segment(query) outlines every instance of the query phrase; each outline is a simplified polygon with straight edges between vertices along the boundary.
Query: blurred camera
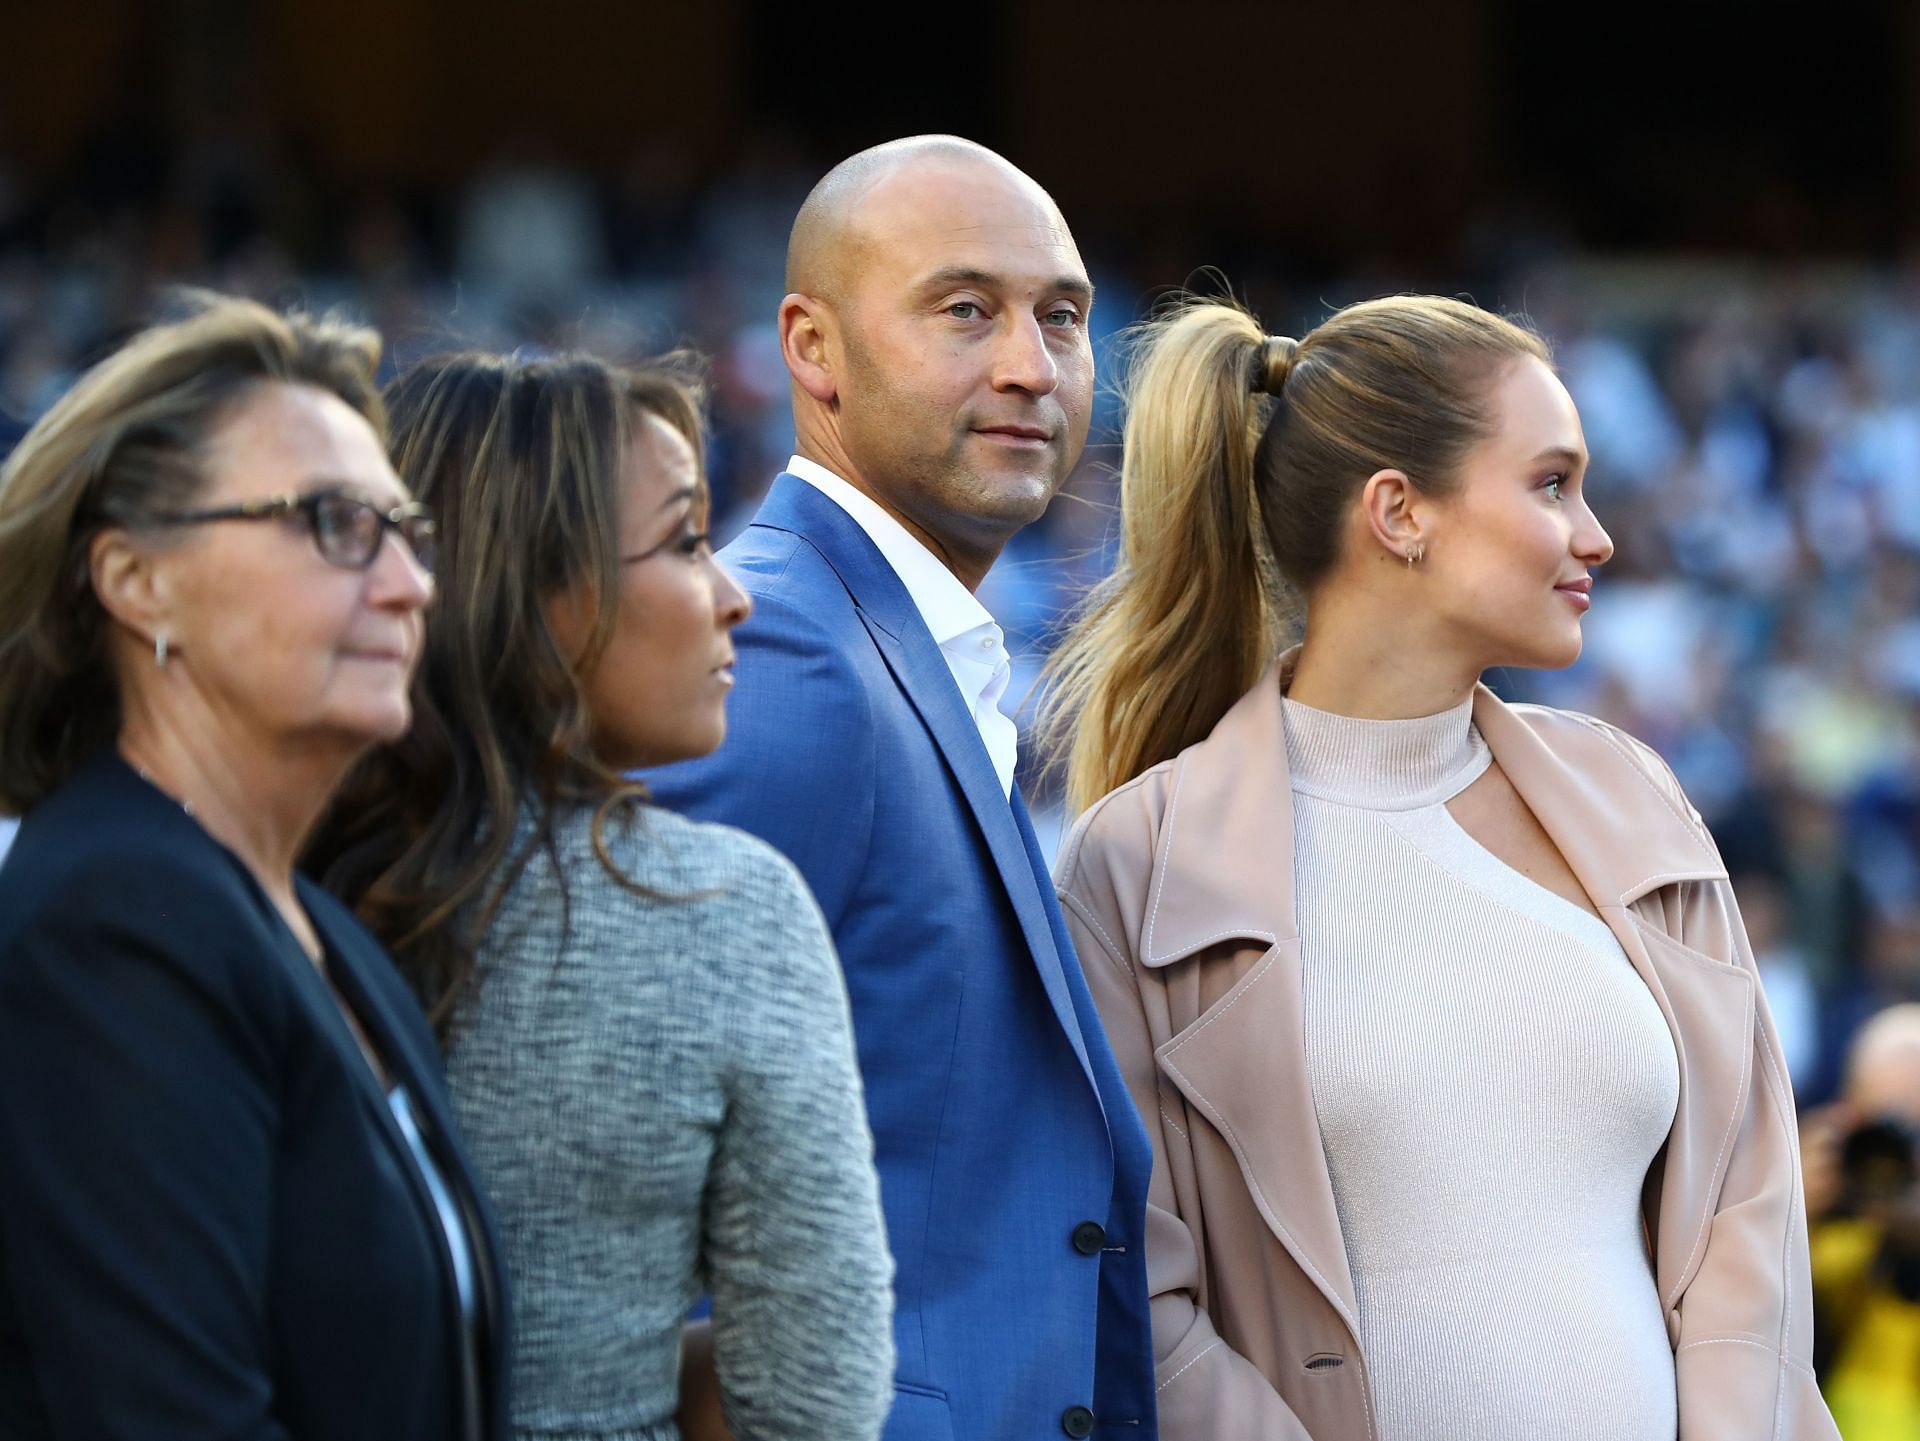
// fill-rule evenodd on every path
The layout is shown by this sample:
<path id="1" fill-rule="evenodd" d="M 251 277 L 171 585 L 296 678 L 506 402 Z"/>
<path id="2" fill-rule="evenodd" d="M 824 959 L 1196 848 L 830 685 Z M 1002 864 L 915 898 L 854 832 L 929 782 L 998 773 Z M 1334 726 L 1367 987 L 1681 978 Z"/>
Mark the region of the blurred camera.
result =
<path id="1" fill-rule="evenodd" d="M 1920 1160 L 1914 1129 L 1893 1119 L 1879 1118 L 1855 1127 L 1843 1141 L 1840 1160 L 1847 1211 L 1875 1222 L 1880 1231 L 1880 1246 L 1873 1268 L 1893 1294 L 1908 1302 L 1920 1301 Z"/>
<path id="2" fill-rule="evenodd" d="M 1847 1134 L 1841 1146 L 1840 1163 L 1847 1198 L 1857 1210 L 1876 1210 L 1908 1200 L 1920 1176 L 1915 1133 L 1899 1121 L 1880 1117 L 1857 1126 Z"/>

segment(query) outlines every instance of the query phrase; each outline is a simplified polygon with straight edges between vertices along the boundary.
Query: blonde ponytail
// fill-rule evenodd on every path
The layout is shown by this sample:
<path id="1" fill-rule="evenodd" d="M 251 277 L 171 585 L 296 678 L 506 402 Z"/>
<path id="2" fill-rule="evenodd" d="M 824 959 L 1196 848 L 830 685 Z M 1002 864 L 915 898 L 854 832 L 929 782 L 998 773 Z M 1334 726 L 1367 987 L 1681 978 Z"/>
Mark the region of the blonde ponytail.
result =
<path id="1" fill-rule="evenodd" d="M 1196 303 L 1148 324 L 1134 369 L 1122 467 L 1123 551 L 1116 572 L 1095 589 L 1047 669 L 1052 685 L 1041 711 L 1041 744 L 1064 769 L 1070 814 L 1205 736 L 1258 676 L 1278 646 L 1284 597 L 1313 595 L 1337 567 L 1344 518 L 1369 474 L 1396 467 L 1429 495 L 1451 492 L 1467 454 L 1494 426 L 1493 380 L 1526 357 L 1551 364 L 1550 350 L 1526 325 L 1441 296 L 1397 296 L 1346 306 L 1298 341 L 1266 336 L 1253 316 L 1231 303 Z"/>
<path id="2" fill-rule="evenodd" d="M 1040 719 L 1043 746 L 1064 766 L 1067 808 L 1074 815 L 1111 789 L 1204 736 L 1256 679 L 1277 645 L 1281 587 L 1264 545 L 1254 481 L 1254 456 L 1272 403 L 1258 392 L 1278 392 L 1293 358 L 1292 342 L 1270 342 L 1252 315 L 1234 304 L 1191 304 L 1147 325 L 1131 371 L 1121 479 L 1123 546 L 1117 569 L 1093 591 L 1047 667 L 1048 688 Z"/>

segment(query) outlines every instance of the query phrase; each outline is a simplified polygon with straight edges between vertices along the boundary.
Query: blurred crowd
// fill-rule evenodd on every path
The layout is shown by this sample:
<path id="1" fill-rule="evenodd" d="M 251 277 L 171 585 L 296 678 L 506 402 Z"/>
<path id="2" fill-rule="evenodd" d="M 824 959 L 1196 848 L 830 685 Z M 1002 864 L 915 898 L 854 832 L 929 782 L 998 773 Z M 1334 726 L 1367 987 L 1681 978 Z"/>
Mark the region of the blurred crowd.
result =
<path id="1" fill-rule="evenodd" d="M 1920 997 L 1920 769 L 1913 765 L 1920 684 L 1920 267 L 1827 272 L 1593 259 L 1535 225 L 1509 225 L 1500 240 L 1476 239 L 1450 273 L 1360 265 L 1345 274 L 1301 274 L 1252 248 L 1217 256 L 1206 235 L 1080 236 L 1103 299 L 1093 316 L 1109 383 L 1120 377 L 1120 330 L 1213 260 L 1275 330 L 1303 330 L 1331 303 L 1400 287 L 1463 293 L 1532 318 L 1553 343 L 1595 453 L 1590 491 L 1620 550 L 1597 588 L 1585 659 L 1569 673 L 1494 676 L 1502 692 L 1603 715 L 1654 744 L 1712 824 L 1735 875 L 1802 1103 L 1833 1098 L 1848 1037 L 1882 1004 Z M 263 143 L 216 135 L 160 164 L 135 135 L 97 141 L 67 174 L 37 189 L 0 167 L 0 452 L 94 359 L 155 311 L 169 285 L 198 284 L 315 309 L 344 307 L 385 334 L 390 369 L 458 344 L 525 351 L 576 346 L 623 358 L 685 345 L 707 357 L 712 401 L 712 479 L 720 534 L 739 529 L 792 446 L 775 324 L 787 227 L 819 163 L 769 135 L 719 179 L 701 177 L 677 151 L 640 152 L 619 176 L 589 179 L 526 141 L 452 192 L 331 192 Z M 1111 561 L 1118 394 L 1104 389 L 1089 454 L 1067 496 L 1001 558 L 984 596 L 1021 658 L 1013 693 L 1030 690 L 1062 611 Z"/>
<path id="2" fill-rule="evenodd" d="M 1737 883 L 1802 1104 L 1835 1096 L 1848 1041 L 1866 1017 L 1892 1001 L 1920 998 L 1920 776 L 1913 762 L 1920 711 L 1920 269 L 1862 266 L 1830 271 L 1587 257 L 1534 222 L 1475 239 L 1419 274 L 1368 263 L 1344 273 L 1304 275 L 1245 243 L 1223 256 L 1205 232 L 1184 238 L 1160 223 L 1148 239 L 1081 233 L 1101 296 L 1094 323 L 1109 382 L 1119 377 L 1123 327 L 1215 260 L 1275 331 L 1304 329 L 1330 304 L 1400 287 L 1452 291 L 1529 315 L 1553 343 L 1594 452 L 1589 491 L 1619 550 L 1598 585 L 1585 658 L 1569 673 L 1494 676 L 1503 693 L 1593 712 L 1626 727 L 1665 755 L 1716 831 Z M 86 365 L 154 312 L 169 285 L 199 284 L 317 310 L 341 305 L 387 336 L 389 369 L 456 344 L 535 352 L 577 346 L 625 358 L 685 345 L 708 358 L 714 432 L 710 466 L 721 535 L 739 528 L 791 448 L 786 384 L 773 327 L 787 227 L 819 159 L 768 135 L 716 180 L 670 149 L 641 150 L 618 175 L 594 178 L 567 168 L 530 140 L 448 192 L 327 188 L 264 141 L 212 134 L 163 157 L 137 135 L 109 136 L 40 187 L 0 167 L 0 452 Z M 1091 446 L 1069 493 L 1005 554 L 984 595 L 1019 657 L 1013 692 L 1030 691 L 1064 608 L 1111 562 L 1117 395 L 1104 391 Z"/>
<path id="3" fill-rule="evenodd" d="M 1663 753 L 1715 831 L 1734 877 L 1800 1103 L 1813 1116 L 1811 1204 L 1849 1225 L 1874 1212 L 1870 1125 L 1892 1112 L 1920 1125 L 1920 1066 L 1896 1099 L 1862 1099 L 1846 1058 L 1867 1018 L 1920 994 L 1920 272 L 1867 264 L 1829 271 L 1593 257 L 1554 239 L 1480 246 L 1458 272 L 1379 269 L 1308 275 L 1156 230 L 1154 242 L 1081 233 L 1100 296 L 1095 326 L 1108 380 L 1120 378 L 1123 327 L 1215 260 L 1274 330 L 1299 333 L 1333 303 L 1399 287 L 1458 292 L 1528 316 L 1548 336 L 1585 423 L 1594 461 L 1587 488 L 1618 549 L 1597 583 L 1584 657 L 1570 672 L 1490 676 L 1506 697 L 1541 700 L 1615 721 Z M 331 192 L 261 146 L 208 141 L 160 165 L 133 135 L 90 147 L 75 170 L 35 189 L 0 163 L 0 456 L 84 367 L 163 306 L 168 286 L 196 284 L 314 309 L 342 306 L 386 335 L 390 371 L 441 348 L 586 349 L 626 358 L 684 346 L 708 358 L 716 529 L 737 531 L 790 451 L 787 385 L 774 330 L 787 225 L 821 165 L 772 137 L 715 181 L 672 152 L 642 152 L 615 178 L 580 176 L 528 141 L 453 192 Z M 1030 693 L 1064 610 L 1112 560 L 1119 400 L 1104 390 L 1087 459 L 1061 502 L 1008 549 L 983 592 L 1018 659 L 1013 693 Z M 1849 1229 L 1826 1246 L 1830 1275 L 1851 1244 Z M 1914 1228 L 1910 1168 L 1902 1224 Z"/>
<path id="4" fill-rule="evenodd" d="M 1101 298 L 1094 325 L 1109 382 L 1122 373 L 1124 327 L 1215 260 L 1275 331 L 1301 332 L 1333 304 L 1403 287 L 1457 292 L 1528 315 L 1549 339 L 1582 413 L 1593 458 L 1589 493 L 1618 550 L 1597 585 L 1584 658 L 1568 672 L 1490 676 L 1504 695 L 1587 711 L 1619 724 L 1661 752 L 1714 829 L 1735 883 L 1808 1128 L 1809 1188 L 1827 1356 L 1868 1393 L 1878 1364 L 1913 1415 L 1920 1409 L 1920 1221 L 1909 1128 L 1920 1128 L 1920 1012 L 1904 1011 L 1849 1068 L 1848 1055 L 1868 1019 L 1920 993 L 1920 264 L 1806 268 L 1596 257 L 1523 226 L 1418 274 L 1374 265 L 1306 276 L 1249 247 L 1229 256 L 1162 226 L 1150 240 L 1081 232 Z M 261 143 L 214 135 L 163 158 L 133 134 L 94 144 L 69 172 L 32 187 L 0 161 L 0 456 L 81 371 L 164 305 L 168 286 L 195 284 L 317 310 L 342 306 L 386 335 L 388 374 L 433 351 L 468 345 L 528 353 L 577 347 L 624 359 L 684 346 L 706 357 L 712 412 L 711 480 L 720 535 L 740 528 L 792 447 L 786 381 L 773 327 L 788 223 L 821 166 L 773 136 L 715 180 L 672 150 L 644 150 L 612 178 L 578 174 L 529 141 L 454 191 L 337 190 L 300 179 L 301 167 Z M 1017 657 L 1013 693 L 1030 695 L 1063 612 L 1111 562 L 1119 401 L 1103 389 L 1092 445 L 1066 496 L 1010 546 L 982 593 Z M 1879 1352 L 1843 1355 L 1858 1317 L 1872 1310 Z M 1875 1158 L 1907 1158 L 1890 1187 Z M 1023 751 L 1028 790 L 1050 794 Z M 1040 820 L 1048 839 L 1060 826 L 1057 802 Z"/>

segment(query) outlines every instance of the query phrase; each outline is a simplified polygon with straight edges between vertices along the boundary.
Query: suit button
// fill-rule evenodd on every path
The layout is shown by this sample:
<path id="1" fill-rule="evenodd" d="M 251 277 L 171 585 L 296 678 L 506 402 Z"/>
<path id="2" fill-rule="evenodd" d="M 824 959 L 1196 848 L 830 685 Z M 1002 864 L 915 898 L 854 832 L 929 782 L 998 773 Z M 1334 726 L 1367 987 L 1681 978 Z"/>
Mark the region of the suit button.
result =
<path id="1" fill-rule="evenodd" d="M 1072 1244 L 1075 1250 L 1086 1257 L 1099 1254 L 1106 1246 L 1107 1238 L 1105 1229 L 1099 1223 L 1089 1220 L 1081 1223 L 1074 1228 L 1071 1237 Z"/>
<path id="2" fill-rule="evenodd" d="M 1061 1427 L 1068 1436 L 1075 1438 L 1085 1438 L 1090 1436 L 1095 1426 L 1096 1419 L 1094 1413 L 1084 1406 L 1075 1405 L 1067 1409 L 1061 1417 Z"/>

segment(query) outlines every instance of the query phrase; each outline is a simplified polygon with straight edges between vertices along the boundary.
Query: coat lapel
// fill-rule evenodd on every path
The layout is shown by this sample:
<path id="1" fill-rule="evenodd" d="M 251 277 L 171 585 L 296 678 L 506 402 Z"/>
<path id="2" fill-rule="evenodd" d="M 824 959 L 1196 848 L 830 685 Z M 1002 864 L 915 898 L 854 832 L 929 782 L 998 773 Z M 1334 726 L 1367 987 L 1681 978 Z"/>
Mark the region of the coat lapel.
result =
<path id="1" fill-rule="evenodd" d="M 1558 847 L 1663 1011 L 1678 1058 L 1681 1084 L 1677 1112 L 1659 1166 L 1658 1202 L 1652 1213 L 1659 1290 L 1670 1310 L 1696 1272 L 1750 1086 L 1758 999 L 1755 982 L 1741 961 L 1741 944 L 1731 912 L 1707 924 L 1703 913 L 1689 935 L 1686 906 L 1676 897 L 1668 907 L 1655 892 L 1686 882 L 1727 882 L 1728 874 L 1678 791 L 1664 792 L 1622 748 L 1615 736 L 1573 716 L 1506 706 L 1482 688 L 1474 707 L 1475 722 L 1503 771 Z M 1556 732 L 1551 746 L 1542 736 L 1549 725 Z M 1672 823 L 1645 823 L 1672 813 Z"/>
<path id="2" fill-rule="evenodd" d="M 1079 967 L 1050 879 L 1050 872 L 1017 780 L 1009 797 L 1010 809 L 1030 873 L 1037 878 L 1038 893 L 1055 964 L 1041 966 L 1042 983 L 1047 987 L 1050 1001 L 1067 1025 L 1069 1041 L 1094 1088 L 1095 1099 L 1105 1114 L 1106 1103 L 1086 1050 L 1085 1039 L 1077 1021 L 1083 1010 L 1075 1003 L 1073 979 L 1067 975 L 1066 966 Z M 1086 994 L 1084 978 L 1080 978 L 1077 989 L 1090 1006 L 1091 998 Z"/>
<path id="3" fill-rule="evenodd" d="M 509 1344 L 495 1220 L 482 1189 L 453 1138 L 458 1134 L 438 1080 L 441 1064 L 416 1017 L 407 1025 L 393 1005 L 392 988 L 375 982 L 380 969 L 391 970 L 391 961 L 356 928 L 335 915 L 332 899 L 302 880 L 302 901 L 327 943 L 332 978 L 397 1083 L 403 1085 L 422 1123 L 423 1139 L 467 1222 L 467 1240 L 478 1288 L 482 1345 L 480 1386 L 485 1405 L 496 1410 L 502 1405 L 500 1360 Z M 369 1066 L 354 1066 L 389 1141 L 399 1151 L 399 1169 L 406 1176 L 433 1235 L 440 1236 L 439 1211 L 389 1104 Z M 342 1033 L 347 1027 L 317 974 L 325 1010 Z M 449 1258 L 444 1280 L 448 1300 L 457 1307 L 457 1292 Z M 476 1432 L 485 1429 L 485 1418 L 475 1417 Z M 348 1032 L 347 1044 L 358 1048 Z"/>
<path id="4" fill-rule="evenodd" d="M 1256 1206 L 1271 1231 L 1342 1318 L 1358 1344 L 1357 1303 L 1306 1065 L 1301 944 L 1297 936 L 1275 942 L 1237 983 L 1194 1022 L 1155 1051 L 1162 1070 L 1229 1143 Z"/>
<path id="5" fill-rule="evenodd" d="M 1483 685 L 1476 689 L 1472 719 L 1507 778 L 1558 847 L 1596 908 L 1626 906 L 1659 887 L 1686 881 L 1728 879 L 1723 863 L 1696 828 L 1699 823 L 1676 786 L 1664 791 L 1643 770 L 1615 734 L 1582 717 L 1528 706 L 1509 707 Z"/>
<path id="6" fill-rule="evenodd" d="M 404 1085 L 432 1135 L 444 1138 L 457 1134 L 437 1080 L 442 1065 L 437 1054 L 423 1047 L 419 1025 L 404 1025 L 392 1002 L 391 988 L 375 982 L 376 968 L 392 969 L 391 961 L 353 930 L 339 924 L 323 910 L 325 902 L 307 896 L 308 911 L 321 928 L 330 950 L 332 979 L 350 1005 L 397 1082 Z M 458 1167 L 460 1159 L 451 1146 L 435 1146 L 435 1159 L 445 1167 Z M 391 1119 L 391 1110 L 384 1095 L 380 1095 L 379 1109 Z M 379 1095 L 376 1084 L 369 1089 Z"/>
<path id="7" fill-rule="evenodd" d="M 1095 1085 L 1043 897 L 1044 872 L 1029 855 L 1007 797 L 945 660 L 901 581 L 857 523 L 832 500 L 798 477 L 781 474 L 753 523 L 798 534 L 822 554 L 846 588 L 872 640 L 957 781 L 1009 897 L 1048 1001 L 1091 1085 Z"/>
<path id="8" fill-rule="evenodd" d="M 1226 1139 L 1265 1223 L 1358 1339 L 1357 1304 L 1305 1061 L 1302 955 L 1294 903 L 1292 795 L 1287 771 L 1278 682 L 1270 671 L 1221 721 L 1209 739 L 1188 750 L 1176 763 L 1140 947 L 1144 964 L 1160 968 L 1221 944 L 1266 945 L 1266 952 L 1229 989 L 1155 1051 L 1161 1070 Z"/>

